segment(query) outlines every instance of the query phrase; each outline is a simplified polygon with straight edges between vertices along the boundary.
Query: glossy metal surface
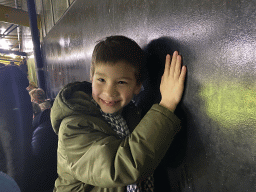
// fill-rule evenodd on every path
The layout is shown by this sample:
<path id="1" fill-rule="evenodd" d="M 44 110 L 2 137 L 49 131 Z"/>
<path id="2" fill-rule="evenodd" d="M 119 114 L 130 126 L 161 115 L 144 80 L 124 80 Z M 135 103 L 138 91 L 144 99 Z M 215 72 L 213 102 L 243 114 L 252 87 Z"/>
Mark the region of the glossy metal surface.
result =
<path id="1" fill-rule="evenodd" d="M 185 94 L 178 111 L 184 123 L 183 130 L 178 136 L 158 171 L 158 189 L 162 187 L 169 188 L 173 191 L 233 191 L 256 191 L 256 80 L 256 59 L 255 55 L 256 45 L 256 5 L 254 0 L 236 0 L 232 1 L 226 0 L 216 0 L 212 1 L 202 0 L 193 1 L 189 0 L 172 1 L 168 0 L 151 0 L 147 1 L 137 0 L 92 1 L 76 0 L 65 15 L 49 33 L 44 40 L 43 44 L 48 91 L 49 96 L 54 97 L 63 86 L 70 82 L 85 80 L 90 81 L 89 73 L 91 54 L 96 41 L 106 36 L 118 34 L 125 35 L 132 38 L 147 50 L 152 39 L 160 44 L 155 49 L 160 50 L 156 56 L 159 60 L 155 65 L 159 65 L 167 52 L 166 47 L 172 49 L 171 52 L 177 49 L 182 54 L 184 64 L 187 65 L 188 71 Z M 161 43 L 165 48 L 161 52 Z"/>

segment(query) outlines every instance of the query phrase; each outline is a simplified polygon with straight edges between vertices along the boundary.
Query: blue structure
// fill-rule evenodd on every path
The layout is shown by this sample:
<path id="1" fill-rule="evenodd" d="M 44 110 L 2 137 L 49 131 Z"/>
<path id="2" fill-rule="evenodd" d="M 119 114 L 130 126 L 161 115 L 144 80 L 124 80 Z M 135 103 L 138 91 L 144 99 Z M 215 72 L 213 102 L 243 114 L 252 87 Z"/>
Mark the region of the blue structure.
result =
<path id="1" fill-rule="evenodd" d="M 46 90 L 45 83 L 44 71 L 43 70 L 44 65 L 42 57 L 40 42 L 38 28 L 37 21 L 37 17 L 34 0 L 27 0 L 27 4 L 29 16 L 30 26 L 31 32 L 34 48 L 34 54 L 36 66 L 38 81 L 39 87 L 43 89 L 44 91 Z"/>

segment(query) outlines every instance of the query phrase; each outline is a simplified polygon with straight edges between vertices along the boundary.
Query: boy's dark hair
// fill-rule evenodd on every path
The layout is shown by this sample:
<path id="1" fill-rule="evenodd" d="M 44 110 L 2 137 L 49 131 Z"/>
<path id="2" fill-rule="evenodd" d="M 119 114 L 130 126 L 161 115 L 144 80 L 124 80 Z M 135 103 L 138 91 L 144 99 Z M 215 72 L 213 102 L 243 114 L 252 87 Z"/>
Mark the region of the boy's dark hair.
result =
<path id="1" fill-rule="evenodd" d="M 142 83 L 143 79 L 143 74 L 142 70 L 144 65 L 144 55 L 143 51 L 137 43 L 131 39 L 128 38 L 124 36 L 111 36 L 105 38 L 97 43 L 94 49 L 92 56 L 91 72 L 91 76 L 93 76 L 95 71 L 95 66 L 99 63 L 103 63 L 114 64 L 120 61 L 126 62 L 127 64 L 132 65 L 135 69 L 135 76 L 138 84 Z"/>

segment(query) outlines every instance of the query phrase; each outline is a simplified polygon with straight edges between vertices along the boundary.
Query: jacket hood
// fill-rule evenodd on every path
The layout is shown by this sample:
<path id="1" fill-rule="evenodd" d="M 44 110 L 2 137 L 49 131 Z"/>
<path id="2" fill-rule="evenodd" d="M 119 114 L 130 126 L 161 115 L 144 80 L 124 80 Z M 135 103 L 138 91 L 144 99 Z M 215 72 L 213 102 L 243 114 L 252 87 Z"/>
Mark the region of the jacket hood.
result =
<path id="1" fill-rule="evenodd" d="M 51 111 L 51 120 L 52 126 L 56 134 L 58 134 L 60 125 L 62 120 L 67 117 L 69 116 L 78 115 L 88 115 L 88 114 L 92 116 L 101 116 L 100 110 L 99 109 L 96 105 L 92 103 L 91 93 L 92 93 L 91 83 L 87 82 L 74 82 L 76 83 L 71 83 L 65 86 L 58 94 L 53 104 Z"/>

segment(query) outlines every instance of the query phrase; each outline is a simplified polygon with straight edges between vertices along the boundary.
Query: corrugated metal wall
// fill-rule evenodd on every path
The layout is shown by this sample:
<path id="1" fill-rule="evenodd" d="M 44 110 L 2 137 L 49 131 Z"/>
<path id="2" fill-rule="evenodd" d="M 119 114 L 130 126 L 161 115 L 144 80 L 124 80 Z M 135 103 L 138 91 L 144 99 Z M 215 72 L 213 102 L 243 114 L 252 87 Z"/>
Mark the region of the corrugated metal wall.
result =
<path id="1" fill-rule="evenodd" d="M 65 15 L 53 28 L 44 39 L 43 45 L 46 66 L 48 93 L 50 97 L 55 97 L 59 90 L 67 83 L 76 81 L 89 80 L 89 70 L 92 51 L 96 41 L 106 36 L 119 34 L 127 36 L 133 39 L 149 53 L 154 55 L 155 67 L 159 67 L 163 62 L 166 52 L 178 49 L 182 55 L 184 64 L 187 65 L 188 71 L 185 93 L 178 111 L 184 123 L 183 130 L 178 136 L 156 173 L 157 190 L 163 187 L 169 191 L 230 191 L 234 192 L 249 191 L 256 191 L 256 80 L 256 5 L 254 0 L 178 0 L 107 0 L 103 1 L 97 0 L 92 1 L 76 0 Z"/>

